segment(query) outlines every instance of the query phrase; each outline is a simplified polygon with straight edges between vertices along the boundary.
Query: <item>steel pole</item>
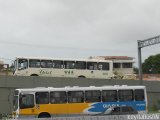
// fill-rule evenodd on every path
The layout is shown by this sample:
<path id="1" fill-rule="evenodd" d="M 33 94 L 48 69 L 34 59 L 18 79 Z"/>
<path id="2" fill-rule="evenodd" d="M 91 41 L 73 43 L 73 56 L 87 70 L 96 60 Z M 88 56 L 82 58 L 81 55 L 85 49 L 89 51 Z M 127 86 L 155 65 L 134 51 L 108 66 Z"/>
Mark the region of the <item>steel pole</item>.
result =
<path id="1" fill-rule="evenodd" d="M 141 54 L 141 50 L 140 41 L 138 41 L 138 58 L 139 72 L 139 84 L 142 85 L 143 85 L 143 81 L 142 72 L 142 61 L 141 63 L 142 59 L 140 58 L 142 58 Z"/>

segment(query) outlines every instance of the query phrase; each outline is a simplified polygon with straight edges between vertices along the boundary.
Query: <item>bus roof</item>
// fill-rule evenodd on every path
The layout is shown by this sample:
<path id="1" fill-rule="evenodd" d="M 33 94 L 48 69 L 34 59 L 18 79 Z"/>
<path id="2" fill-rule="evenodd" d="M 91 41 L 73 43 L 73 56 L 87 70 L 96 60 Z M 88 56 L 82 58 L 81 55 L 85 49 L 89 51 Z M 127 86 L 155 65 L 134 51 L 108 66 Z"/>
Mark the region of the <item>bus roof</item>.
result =
<path id="1" fill-rule="evenodd" d="M 19 89 L 15 89 L 21 92 L 34 92 L 49 91 L 78 91 L 82 90 L 80 91 L 89 90 L 115 90 L 119 89 L 117 90 L 126 89 L 145 89 L 145 86 L 130 86 L 124 85 L 118 86 L 120 85 L 116 85 L 112 86 L 105 86 L 97 87 L 93 86 L 85 87 L 74 86 L 72 87 L 68 86 L 59 88 L 49 87 L 43 87 L 31 88 Z"/>
<path id="2" fill-rule="evenodd" d="M 72 58 L 54 58 L 40 57 L 16 57 L 16 59 L 33 59 L 46 60 L 60 60 L 64 61 L 62 60 L 68 61 L 66 60 L 71 61 L 87 61 L 94 62 L 92 61 L 101 62 L 112 62 L 112 60 L 106 60 L 92 59 L 88 59 L 90 58 L 85 59 L 81 59 L 75 58 L 76 59 Z"/>

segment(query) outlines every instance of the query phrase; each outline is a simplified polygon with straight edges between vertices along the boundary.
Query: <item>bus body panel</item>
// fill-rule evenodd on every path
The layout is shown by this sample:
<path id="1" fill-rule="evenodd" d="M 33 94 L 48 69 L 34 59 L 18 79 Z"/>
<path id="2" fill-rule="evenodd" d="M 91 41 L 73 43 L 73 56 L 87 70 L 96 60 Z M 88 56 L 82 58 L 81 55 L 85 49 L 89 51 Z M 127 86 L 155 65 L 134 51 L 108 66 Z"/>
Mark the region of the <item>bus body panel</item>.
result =
<path id="1" fill-rule="evenodd" d="M 108 108 L 116 106 L 130 106 L 132 107 L 139 112 L 146 111 L 146 102 L 144 101 L 138 101 L 134 102 L 105 102 L 89 103 L 80 103 L 64 104 L 51 104 L 37 105 L 33 108 L 24 109 L 20 109 L 20 114 L 23 115 L 38 115 L 43 112 L 46 112 L 52 115 L 61 114 L 95 114 L 102 113 L 108 109 Z"/>
<path id="2" fill-rule="evenodd" d="M 37 68 L 29 68 L 25 70 L 16 71 L 15 74 L 15 75 L 22 76 L 30 76 L 34 75 L 48 77 L 72 77 L 77 78 L 81 76 L 84 76 L 84 78 L 92 78 L 107 79 L 111 79 L 113 76 L 113 72 L 111 71 L 107 71 L 101 70 L 103 71 L 97 70 L 85 70 L 69 69 L 56 69 L 50 68 L 48 69 L 44 68 L 40 68 L 38 71 Z"/>
<path id="3" fill-rule="evenodd" d="M 36 68 L 37 67 L 31 67 L 29 61 L 30 59 L 34 59 L 32 58 L 17 58 L 14 63 L 15 67 L 14 75 L 21 76 L 37 76 L 54 77 L 72 77 L 79 78 L 77 77 L 91 78 L 108 79 L 114 78 L 113 77 L 114 75 L 113 70 L 113 62 L 110 60 L 91 60 L 87 59 L 81 60 L 74 60 L 76 59 L 70 60 L 66 59 L 60 60 L 64 62 L 65 61 L 82 61 L 87 63 L 88 62 L 92 63 L 96 63 L 96 67 L 91 69 L 87 68 L 87 64 L 84 69 L 78 69 L 74 68 L 72 69 L 65 68 L 64 64 L 59 68 L 50 67 L 48 68 L 44 68 L 40 66 Z M 99 63 L 109 64 L 108 69 L 103 69 L 99 67 Z M 21 63 L 19 63 L 19 59 L 20 61 L 21 62 L 23 61 L 21 60 L 25 60 L 25 63 Z M 36 58 L 40 61 L 42 60 L 40 58 Z M 53 61 L 56 59 L 47 59 Z M 61 59 L 57 59 L 55 60 L 59 60 Z M 27 61 L 29 62 L 26 63 L 26 61 Z"/>
<path id="4" fill-rule="evenodd" d="M 70 114 L 68 115 L 77 114 L 97 114 L 102 113 L 109 109 L 110 108 L 117 106 L 130 106 L 136 110 L 136 111 L 140 113 L 144 112 L 143 113 L 147 112 L 147 97 L 146 90 L 145 86 L 128 86 L 124 85 L 120 86 L 117 85 L 113 86 L 107 86 L 97 87 L 93 86 L 87 87 L 76 87 L 78 86 L 73 87 L 53 88 L 52 87 L 46 88 L 43 87 L 41 88 L 20 89 L 17 89 L 15 90 L 20 92 L 16 93 L 15 97 L 16 96 L 18 95 L 19 100 L 20 102 L 20 95 L 30 95 L 34 96 L 33 105 L 33 107 L 28 108 L 20 109 L 20 104 L 18 101 L 18 105 L 19 107 L 13 112 L 17 112 L 16 114 L 19 116 L 37 116 L 42 113 L 47 113 L 51 115 L 61 115 Z M 51 99 L 49 103 L 47 104 L 36 104 L 36 93 L 44 92 L 48 92 L 50 96 L 51 92 L 54 92 L 59 91 L 66 92 L 68 95 L 68 91 L 97 91 L 95 90 L 101 91 L 101 95 L 102 95 L 102 91 L 112 90 L 114 91 L 116 90 L 117 92 L 121 90 L 134 90 L 132 91 L 138 90 L 142 90 L 144 91 L 143 96 L 143 100 L 139 101 L 137 100 L 136 102 L 135 98 L 131 101 L 123 101 L 123 102 L 118 100 L 115 102 L 102 102 L 102 98 L 101 97 L 101 102 L 91 102 L 87 103 L 86 99 L 81 103 L 70 103 L 67 101 L 64 103 L 55 103 L 51 104 Z M 133 95 L 135 95 L 134 92 Z"/>

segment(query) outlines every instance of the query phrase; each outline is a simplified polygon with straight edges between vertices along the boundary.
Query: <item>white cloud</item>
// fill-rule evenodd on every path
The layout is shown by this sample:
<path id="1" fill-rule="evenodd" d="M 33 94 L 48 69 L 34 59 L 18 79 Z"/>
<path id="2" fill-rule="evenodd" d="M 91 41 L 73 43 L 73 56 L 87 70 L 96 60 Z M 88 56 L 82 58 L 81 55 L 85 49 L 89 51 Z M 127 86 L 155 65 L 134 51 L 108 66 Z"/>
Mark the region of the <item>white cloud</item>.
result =
<path id="1" fill-rule="evenodd" d="M 105 55 L 126 55 L 138 58 L 137 57 L 137 40 L 141 40 L 158 35 L 160 34 L 160 23 L 159 25 L 160 17 L 160 9 L 159 7 L 160 1 L 156 0 L 87 0 L 27 0 L 6 0 L 4 1 L 0 1 L 0 43 L 1 41 L 0 50 L 4 51 L 1 57 L 12 58 L 15 56 L 43 56 L 74 57 L 79 58 L 83 57 Z M 159 45 L 157 45 L 153 48 L 155 49 L 149 48 L 143 50 L 143 56 L 145 59 L 148 55 L 159 53 Z"/>

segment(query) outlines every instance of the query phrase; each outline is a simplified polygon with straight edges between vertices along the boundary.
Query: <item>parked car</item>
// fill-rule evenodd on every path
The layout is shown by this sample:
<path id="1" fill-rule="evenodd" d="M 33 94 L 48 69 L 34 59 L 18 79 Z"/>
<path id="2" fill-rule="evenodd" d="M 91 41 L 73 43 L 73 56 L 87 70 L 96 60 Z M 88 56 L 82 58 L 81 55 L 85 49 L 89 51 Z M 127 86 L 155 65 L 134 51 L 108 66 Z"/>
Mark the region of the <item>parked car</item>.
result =
<path id="1" fill-rule="evenodd" d="M 115 107 L 111 107 L 107 109 L 107 110 L 102 113 L 102 115 L 125 115 L 134 114 L 138 114 L 138 110 L 137 112 L 132 106 L 113 106 Z"/>

